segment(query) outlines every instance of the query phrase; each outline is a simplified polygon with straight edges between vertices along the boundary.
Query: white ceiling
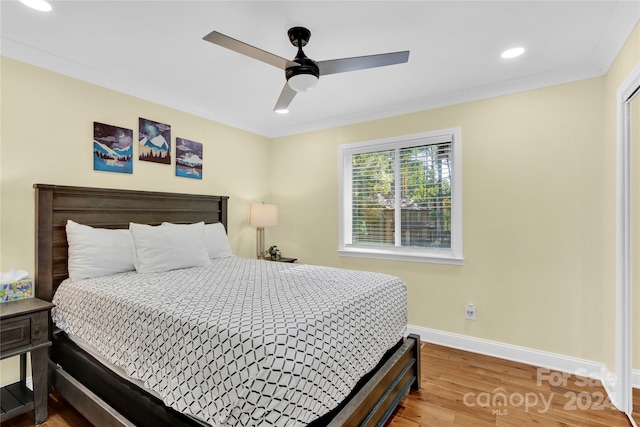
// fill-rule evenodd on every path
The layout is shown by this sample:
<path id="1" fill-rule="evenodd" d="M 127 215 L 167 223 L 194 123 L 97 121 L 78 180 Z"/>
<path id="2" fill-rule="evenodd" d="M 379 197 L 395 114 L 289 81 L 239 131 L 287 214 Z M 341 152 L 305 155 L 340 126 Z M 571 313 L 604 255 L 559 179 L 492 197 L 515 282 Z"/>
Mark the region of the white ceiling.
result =
<path id="1" fill-rule="evenodd" d="M 51 1 L 53 12 L 37 12 L 13 0 L 0 1 L 1 55 L 6 56 L 272 138 L 275 137 L 389 116 L 603 75 L 640 18 L 640 1 L 356 1 L 226 1 Z M 204 41 L 202 37 L 215 30 L 285 58 L 294 58 L 296 51 L 287 38 L 287 30 L 293 26 L 306 26 L 313 34 L 304 52 L 312 59 L 319 60 L 410 50 L 409 63 L 322 77 L 314 92 L 297 94 L 286 116 L 272 112 L 285 81 L 284 72 L 277 68 Z M 499 53 L 513 46 L 523 46 L 528 50 L 518 59 L 502 60 Z"/>

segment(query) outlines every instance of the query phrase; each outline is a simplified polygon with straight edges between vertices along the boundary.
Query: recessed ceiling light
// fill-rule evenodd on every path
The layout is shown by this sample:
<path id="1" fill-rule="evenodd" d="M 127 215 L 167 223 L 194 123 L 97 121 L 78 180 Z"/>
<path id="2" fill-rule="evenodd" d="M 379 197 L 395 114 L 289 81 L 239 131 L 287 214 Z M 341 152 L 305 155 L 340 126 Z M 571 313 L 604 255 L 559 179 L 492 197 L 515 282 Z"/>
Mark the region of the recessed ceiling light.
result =
<path id="1" fill-rule="evenodd" d="M 278 109 L 273 111 L 277 112 L 275 113 L 281 114 L 285 114 L 289 113 L 289 110 L 287 109 Z"/>
<path id="2" fill-rule="evenodd" d="M 31 8 L 41 11 L 50 11 L 52 10 L 52 6 L 45 0 L 20 0 L 22 3 Z"/>
<path id="3" fill-rule="evenodd" d="M 501 55 L 502 58 L 507 59 L 514 58 L 519 56 L 523 54 L 525 50 L 523 47 L 517 47 L 506 50 Z"/>

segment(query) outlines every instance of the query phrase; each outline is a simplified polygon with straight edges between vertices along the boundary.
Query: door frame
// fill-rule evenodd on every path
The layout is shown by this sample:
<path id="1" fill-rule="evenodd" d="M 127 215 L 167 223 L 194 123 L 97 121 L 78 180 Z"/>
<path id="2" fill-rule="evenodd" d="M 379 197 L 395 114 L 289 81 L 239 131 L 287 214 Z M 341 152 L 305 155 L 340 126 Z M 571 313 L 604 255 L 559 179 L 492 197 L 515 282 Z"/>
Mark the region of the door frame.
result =
<path id="1" fill-rule="evenodd" d="M 616 184 L 616 292 L 615 367 L 616 379 L 614 388 L 615 394 L 613 402 L 616 407 L 624 412 L 630 417 L 632 409 L 632 385 L 631 381 L 632 369 L 632 306 L 631 295 L 632 291 L 631 230 L 631 194 L 632 180 L 631 173 L 630 102 L 640 89 L 640 61 L 618 89 L 617 93 Z"/>

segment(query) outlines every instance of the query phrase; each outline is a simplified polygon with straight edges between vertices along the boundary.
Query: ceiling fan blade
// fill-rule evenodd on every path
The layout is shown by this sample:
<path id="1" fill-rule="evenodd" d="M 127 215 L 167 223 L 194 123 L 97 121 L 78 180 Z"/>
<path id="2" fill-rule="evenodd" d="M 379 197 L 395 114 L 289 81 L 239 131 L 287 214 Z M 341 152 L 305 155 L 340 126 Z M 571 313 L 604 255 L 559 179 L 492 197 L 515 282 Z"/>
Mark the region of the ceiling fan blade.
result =
<path id="1" fill-rule="evenodd" d="M 390 53 L 340 59 L 321 61 L 316 62 L 320 71 L 320 75 L 325 75 L 353 71 L 384 66 L 399 64 L 408 62 L 409 51 L 403 51 Z"/>
<path id="2" fill-rule="evenodd" d="M 274 108 L 274 111 L 287 110 L 289 105 L 295 96 L 297 92 L 290 87 L 288 83 L 285 84 L 278 100 Z"/>
<path id="3" fill-rule="evenodd" d="M 203 37 L 204 40 L 258 60 L 274 66 L 283 70 L 291 66 L 299 65 L 299 64 L 258 48 L 235 39 L 215 31 L 214 31 Z"/>

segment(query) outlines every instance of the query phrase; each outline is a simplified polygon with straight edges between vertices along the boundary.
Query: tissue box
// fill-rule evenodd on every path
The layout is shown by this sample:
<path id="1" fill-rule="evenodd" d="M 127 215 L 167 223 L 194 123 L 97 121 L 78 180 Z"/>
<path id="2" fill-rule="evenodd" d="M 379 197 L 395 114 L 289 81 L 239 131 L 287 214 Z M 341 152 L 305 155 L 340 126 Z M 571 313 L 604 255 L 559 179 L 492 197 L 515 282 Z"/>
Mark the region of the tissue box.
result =
<path id="1" fill-rule="evenodd" d="M 0 284 L 0 303 L 17 300 L 30 298 L 34 298 L 33 285 L 32 280 L 28 279 L 24 279 L 19 281 L 7 283 Z"/>

